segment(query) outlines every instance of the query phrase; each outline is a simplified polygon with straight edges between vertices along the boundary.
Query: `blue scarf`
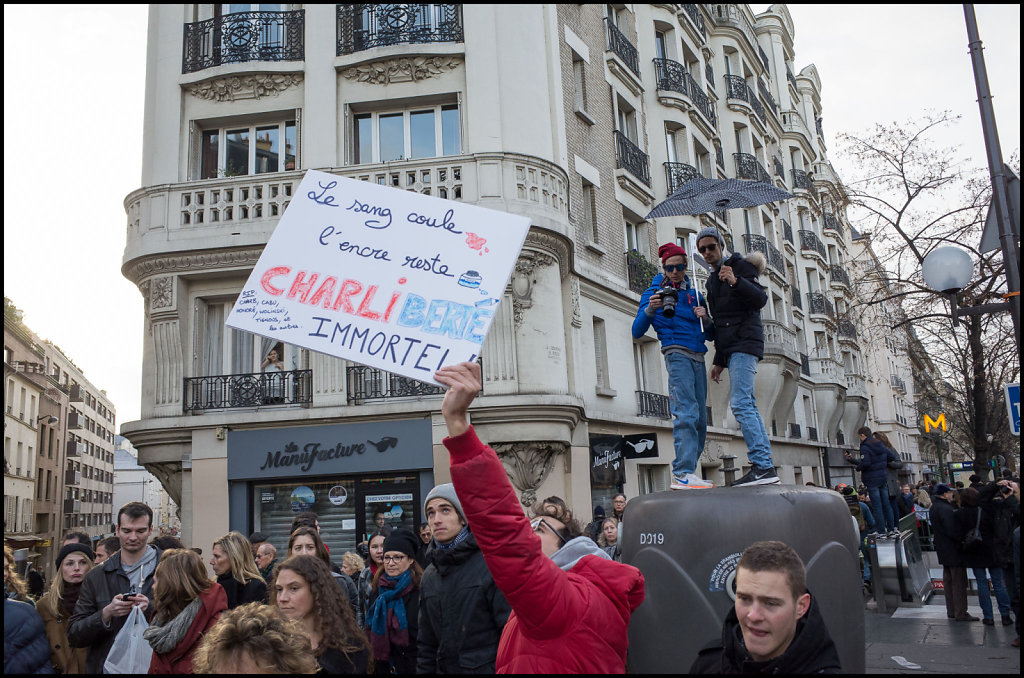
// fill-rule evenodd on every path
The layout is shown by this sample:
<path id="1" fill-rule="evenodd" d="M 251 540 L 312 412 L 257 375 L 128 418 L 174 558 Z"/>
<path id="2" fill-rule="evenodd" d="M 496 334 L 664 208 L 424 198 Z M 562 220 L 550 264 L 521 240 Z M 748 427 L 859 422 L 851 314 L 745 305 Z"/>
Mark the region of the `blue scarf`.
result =
<path id="1" fill-rule="evenodd" d="M 446 544 L 442 544 L 435 539 L 434 544 L 435 548 L 441 550 L 449 550 L 462 543 L 467 539 L 470 533 L 468 526 L 464 526 L 453 540 Z"/>
<path id="2" fill-rule="evenodd" d="M 409 647 L 408 622 L 404 598 L 413 590 L 411 569 L 407 569 L 396 579 L 390 578 L 386 573 L 382 573 L 378 582 L 380 591 L 369 612 L 369 632 L 374 661 L 389 661 L 390 646 Z"/>

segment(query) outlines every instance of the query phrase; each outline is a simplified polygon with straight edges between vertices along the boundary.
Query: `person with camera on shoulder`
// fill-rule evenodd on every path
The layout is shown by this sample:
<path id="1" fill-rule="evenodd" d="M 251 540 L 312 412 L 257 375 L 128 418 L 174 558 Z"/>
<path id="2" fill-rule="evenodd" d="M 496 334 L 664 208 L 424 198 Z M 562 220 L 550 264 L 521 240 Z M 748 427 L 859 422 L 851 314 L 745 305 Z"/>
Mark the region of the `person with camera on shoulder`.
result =
<path id="1" fill-rule="evenodd" d="M 664 243 L 658 250 L 665 273 L 655 276 L 650 287 L 643 293 L 632 329 L 633 338 L 639 339 L 653 326 L 661 344 L 669 377 L 670 406 L 673 417 L 673 431 L 675 454 L 671 489 L 706 489 L 714 485 L 697 474 L 697 461 L 705 445 L 707 425 L 706 403 L 707 379 L 704 356 L 707 350 L 705 342 L 713 339 L 713 327 L 704 304 L 698 303 L 697 291 L 686 274 L 688 256 L 683 247 L 672 243 Z"/>

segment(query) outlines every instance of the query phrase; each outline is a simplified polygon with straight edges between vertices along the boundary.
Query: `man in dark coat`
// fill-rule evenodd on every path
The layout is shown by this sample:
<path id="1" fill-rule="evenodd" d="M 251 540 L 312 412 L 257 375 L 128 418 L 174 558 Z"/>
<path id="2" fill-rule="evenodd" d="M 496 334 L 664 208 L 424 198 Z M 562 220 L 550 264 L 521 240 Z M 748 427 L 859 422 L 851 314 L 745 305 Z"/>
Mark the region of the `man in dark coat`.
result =
<path id="1" fill-rule="evenodd" d="M 806 574 L 803 562 L 791 548 L 781 541 L 755 542 L 744 551 L 737 566 L 735 604 L 726 617 L 720 638 L 704 646 L 690 670 L 690 674 L 718 674 L 761 673 L 778 675 L 824 673 L 839 673 L 841 669 L 837 651 L 814 600 L 806 588 Z"/>
<path id="2" fill-rule="evenodd" d="M 956 517 L 956 510 L 952 504 L 954 492 L 950 485 L 940 484 L 935 487 L 930 515 L 933 531 L 934 546 L 939 563 L 943 566 L 943 575 L 944 595 L 948 618 L 960 621 L 980 621 L 968 613 L 967 576 L 959 546 L 962 536 L 958 528 Z"/>
<path id="3" fill-rule="evenodd" d="M 428 495 L 424 503 L 424 512 L 432 531 L 433 544 L 429 552 L 433 562 L 427 568 L 421 580 L 417 663 L 416 672 L 420 674 L 449 674 L 494 673 L 498 644 L 511 610 L 504 596 L 496 586 L 476 541 L 466 523 L 461 504 L 451 483 L 436 486 Z"/>
<path id="4" fill-rule="evenodd" d="M 708 305 L 714 322 L 715 355 L 709 377 L 718 384 L 723 370 L 729 369 L 730 406 L 743 434 L 752 468 L 750 472 L 730 484 L 734 486 L 776 484 L 780 482 L 774 467 L 768 434 L 756 406 L 754 387 L 757 363 L 764 357 L 764 335 L 760 314 L 768 299 L 765 288 L 759 284 L 758 278 L 765 268 L 765 257 L 756 251 L 745 258 L 737 253 L 724 257 L 725 240 L 714 227 L 708 227 L 697 233 L 697 248 L 700 255 L 714 269 L 706 283 Z M 699 306 L 694 312 L 700 318 L 707 316 Z"/>
<path id="5" fill-rule="evenodd" d="M 865 426 L 857 430 L 861 441 L 860 449 L 861 457 L 855 469 L 862 473 L 862 482 L 867 487 L 870 500 L 870 505 L 875 521 L 875 532 L 879 532 L 892 536 L 896 535 L 895 522 L 887 489 L 887 466 L 889 461 L 897 459 L 894 452 L 888 448 L 879 440 L 873 437 L 871 429 Z M 845 456 L 850 463 L 854 463 L 848 451 Z"/>

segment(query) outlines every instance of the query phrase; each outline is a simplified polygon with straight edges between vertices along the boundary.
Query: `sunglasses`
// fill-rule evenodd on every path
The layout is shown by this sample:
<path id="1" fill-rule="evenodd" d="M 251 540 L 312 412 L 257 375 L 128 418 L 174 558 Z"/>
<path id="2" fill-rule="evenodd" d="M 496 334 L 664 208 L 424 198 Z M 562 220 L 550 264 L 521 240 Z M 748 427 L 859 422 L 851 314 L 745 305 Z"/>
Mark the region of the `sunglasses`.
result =
<path id="1" fill-rule="evenodd" d="M 686 270 L 686 264 L 672 265 L 666 264 L 662 266 L 666 272 L 681 272 Z"/>
<path id="2" fill-rule="evenodd" d="M 712 252 L 716 250 L 718 246 L 717 244 L 711 244 L 706 246 L 698 246 L 698 252 L 703 253 L 710 251 Z"/>
<path id="3" fill-rule="evenodd" d="M 532 530 L 536 533 L 539 532 L 542 525 L 552 532 L 559 539 L 561 544 L 563 545 L 568 541 L 561 534 L 542 518 L 537 518 L 530 522 Z"/>

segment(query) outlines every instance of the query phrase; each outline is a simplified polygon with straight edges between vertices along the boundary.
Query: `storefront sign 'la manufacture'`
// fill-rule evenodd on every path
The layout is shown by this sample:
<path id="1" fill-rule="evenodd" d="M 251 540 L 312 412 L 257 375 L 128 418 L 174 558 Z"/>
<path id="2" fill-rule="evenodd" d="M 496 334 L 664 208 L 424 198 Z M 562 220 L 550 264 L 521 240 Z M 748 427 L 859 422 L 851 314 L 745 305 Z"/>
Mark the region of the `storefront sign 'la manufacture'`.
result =
<path id="1" fill-rule="evenodd" d="M 226 322 L 229 326 L 433 384 L 433 373 L 442 366 L 476 360 L 530 225 L 527 218 L 310 170 L 305 176 L 249 278 Z"/>

